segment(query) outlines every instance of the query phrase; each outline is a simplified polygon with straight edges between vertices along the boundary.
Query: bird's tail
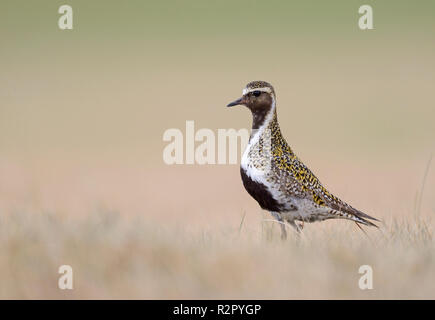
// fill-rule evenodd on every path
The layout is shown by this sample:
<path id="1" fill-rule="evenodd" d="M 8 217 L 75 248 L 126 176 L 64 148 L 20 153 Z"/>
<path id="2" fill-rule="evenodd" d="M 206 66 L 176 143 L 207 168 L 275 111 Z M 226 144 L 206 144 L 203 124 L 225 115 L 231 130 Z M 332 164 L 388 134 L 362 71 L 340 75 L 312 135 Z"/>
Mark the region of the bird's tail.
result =
<path id="1" fill-rule="evenodd" d="M 347 219 L 349 219 L 357 223 L 358 226 L 359 226 L 358 224 L 362 224 L 368 226 L 372 226 L 378 228 L 379 228 L 377 225 L 368 220 L 369 219 L 376 220 L 374 221 L 379 221 L 378 219 L 371 217 L 367 215 L 365 216 L 369 217 L 367 219 L 360 216 L 354 215 Z"/>
<path id="2" fill-rule="evenodd" d="M 358 224 L 360 224 L 368 226 L 372 226 L 378 228 L 378 226 L 369 220 L 372 220 L 380 222 L 381 221 L 360 211 L 350 206 L 344 210 L 342 210 L 343 214 L 344 217 L 357 223 Z"/>

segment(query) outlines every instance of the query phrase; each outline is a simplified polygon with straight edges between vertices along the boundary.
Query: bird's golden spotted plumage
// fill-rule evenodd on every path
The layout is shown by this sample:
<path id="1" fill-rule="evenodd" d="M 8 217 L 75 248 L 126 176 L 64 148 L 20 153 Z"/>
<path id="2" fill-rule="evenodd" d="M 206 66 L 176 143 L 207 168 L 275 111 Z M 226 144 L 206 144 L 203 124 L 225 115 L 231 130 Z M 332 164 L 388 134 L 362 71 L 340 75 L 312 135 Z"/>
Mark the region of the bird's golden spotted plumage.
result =
<path id="1" fill-rule="evenodd" d="M 255 81 L 248 84 L 243 91 L 243 97 L 227 105 L 232 106 L 240 104 L 245 105 L 250 109 L 253 115 L 253 129 L 248 146 L 242 158 L 241 169 L 242 180 L 246 189 L 262 208 L 270 211 L 274 217 L 281 221 L 286 221 L 299 230 L 294 221 L 310 222 L 336 218 L 345 218 L 361 224 L 374 226 L 375 225 L 366 219 L 375 219 L 352 207 L 332 194 L 321 184 L 319 180 L 299 159 L 292 150 L 282 135 L 278 122 L 275 104 L 275 91 L 269 83 L 262 81 Z M 283 237 L 285 235 L 285 229 L 282 224 Z"/>

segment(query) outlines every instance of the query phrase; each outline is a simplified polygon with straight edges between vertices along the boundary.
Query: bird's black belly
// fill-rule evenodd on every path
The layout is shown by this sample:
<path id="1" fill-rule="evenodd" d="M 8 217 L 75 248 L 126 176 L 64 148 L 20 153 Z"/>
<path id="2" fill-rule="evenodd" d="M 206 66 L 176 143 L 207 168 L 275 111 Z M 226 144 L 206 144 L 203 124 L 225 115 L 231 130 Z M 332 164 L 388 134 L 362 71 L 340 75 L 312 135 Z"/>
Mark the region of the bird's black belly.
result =
<path id="1" fill-rule="evenodd" d="M 259 204 L 261 208 L 265 210 L 279 212 L 283 210 L 283 206 L 278 203 L 273 197 L 270 193 L 265 185 L 261 183 L 254 181 L 248 176 L 243 168 L 241 168 L 241 175 L 244 186 L 247 191 Z"/>

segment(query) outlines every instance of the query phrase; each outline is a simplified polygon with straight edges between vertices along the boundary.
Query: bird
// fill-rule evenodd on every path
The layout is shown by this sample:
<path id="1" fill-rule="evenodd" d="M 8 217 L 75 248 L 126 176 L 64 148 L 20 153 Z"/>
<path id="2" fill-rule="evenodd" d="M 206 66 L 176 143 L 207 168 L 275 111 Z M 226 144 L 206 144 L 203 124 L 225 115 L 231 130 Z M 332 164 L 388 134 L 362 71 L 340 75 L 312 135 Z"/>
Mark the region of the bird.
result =
<path id="1" fill-rule="evenodd" d="M 281 132 L 277 116 L 275 91 L 272 85 L 264 81 L 251 81 L 243 88 L 242 97 L 228 104 L 227 107 L 242 105 L 246 106 L 252 113 L 252 129 L 247 146 L 241 159 L 240 172 L 244 187 L 251 197 L 255 199 L 261 208 L 270 212 L 273 217 L 278 221 L 281 227 L 281 239 L 287 239 L 286 224 L 292 226 L 300 234 L 305 222 L 313 222 L 331 219 L 345 219 L 355 222 L 361 230 L 361 225 L 377 227 L 378 226 L 369 220 L 381 221 L 354 208 L 328 191 L 311 171 L 296 155 L 286 141 Z"/>

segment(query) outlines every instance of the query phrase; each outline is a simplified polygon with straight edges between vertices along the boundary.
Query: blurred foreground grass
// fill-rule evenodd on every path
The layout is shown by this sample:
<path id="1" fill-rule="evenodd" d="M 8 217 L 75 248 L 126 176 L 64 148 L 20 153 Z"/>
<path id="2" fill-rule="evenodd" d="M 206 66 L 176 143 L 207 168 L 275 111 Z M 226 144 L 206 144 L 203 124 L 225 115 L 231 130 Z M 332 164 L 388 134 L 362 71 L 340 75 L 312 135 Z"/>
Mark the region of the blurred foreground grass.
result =
<path id="1" fill-rule="evenodd" d="M 128 218 L 111 211 L 100 211 L 78 220 L 69 220 L 58 215 L 30 213 L 16 213 L 2 217 L 0 228 L 0 267 L 1 281 L 0 298 L 94 298 L 98 299 L 115 298 L 181 298 L 253 298 L 257 299 L 268 298 L 293 299 L 321 298 L 344 299 L 393 298 L 418 299 L 435 298 L 435 243 L 433 237 L 433 225 L 430 219 L 418 217 L 387 218 L 379 230 L 369 229 L 367 237 L 352 224 L 338 222 L 307 225 L 300 240 L 293 237 L 283 243 L 279 237 L 279 228 L 273 223 L 258 219 L 251 227 L 234 223 L 208 229 L 190 228 L 172 223 L 161 225 L 152 224 L 144 217 Z M 57 289 L 59 265 L 70 264 L 74 272 L 74 289 L 70 291 Z M 358 289 L 359 267 L 366 264 L 372 266 L 374 274 L 374 290 L 363 290 Z"/>
<path id="2" fill-rule="evenodd" d="M 29 162 L 3 161 L 0 165 L 0 298 L 82 299 L 135 298 L 217 298 L 287 298 L 359 298 L 435 298 L 435 252 L 433 216 L 434 210 L 435 171 L 419 162 L 392 161 L 369 163 L 360 159 L 349 160 L 338 155 L 325 162 L 322 157 L 310 156 L 312 166 L 331 191 L 361 210 L 382 220 L 381 229 L 366 228 L 367 236 L 351 222 L 340 220 L 306 224 L 299 240 L 292 236 L 285 243 L 280 240 L 279 228 L 243 189 L 237 166 L 167 166 L 160 169 L 146 169 L 139 163 L 110 159 L 80 162 L 76 159 L 48 159 Z M 70 264 L 74 273 L 74 287 L 72 291 L 58 289 L 58 267 Z M 374 289 L 361 291 L 358 286 L 360 265 L 372 265 L 374 276 Z"/>

